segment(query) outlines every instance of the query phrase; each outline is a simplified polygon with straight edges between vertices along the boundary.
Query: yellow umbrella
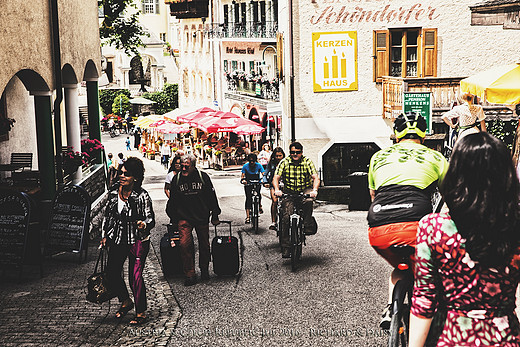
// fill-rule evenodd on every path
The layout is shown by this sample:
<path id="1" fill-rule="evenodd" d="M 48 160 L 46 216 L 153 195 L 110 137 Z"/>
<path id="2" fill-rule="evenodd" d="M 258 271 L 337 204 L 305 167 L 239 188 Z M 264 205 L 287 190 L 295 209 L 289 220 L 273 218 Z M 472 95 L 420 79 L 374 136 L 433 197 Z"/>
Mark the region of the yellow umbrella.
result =
<path id="1" fill-rule="evenodd" d="M 161 115 L 158 115 L 154 114 L 152 115 L 139 117 L 137 120 L 133 121 L 133 124 L 141 128 L 148 128 L 149 124 L 151 124 L 160 120 L 162 120 L 165 118 Z"/>
<path id="2" fill-rule="evenodd" d="M 479 96 L 482 100 L 486 100 L 491 103 L 512 105 L 520 103 L 520 63 L 496 67 L 482 72 L 460 81 L 460 88 L 462 92 L 467 92 Z"/>

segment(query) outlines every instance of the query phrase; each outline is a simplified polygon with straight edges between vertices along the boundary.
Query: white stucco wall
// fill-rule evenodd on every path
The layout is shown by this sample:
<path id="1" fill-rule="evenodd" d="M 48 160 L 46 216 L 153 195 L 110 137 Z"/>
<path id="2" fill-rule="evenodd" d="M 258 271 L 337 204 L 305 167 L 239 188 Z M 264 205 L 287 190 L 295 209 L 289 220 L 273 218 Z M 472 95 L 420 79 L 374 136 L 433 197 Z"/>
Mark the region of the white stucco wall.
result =
<path id="1" fill-rule="evenodd" d="M 10 163 L 10 153 L 17 152 L 33 153 L 33 158 L 32 165 L 33 170 L 38 170 L 37 144 L 36 141 L 36 123 L 34 105 L 34 97 L 30 96 L 24 85 L 17 77 L 13 77 L 7 85 L 6 89 L 7 113 L 9 117 L 16 120 L 13 127 L 9 133 L 9 140 L 0 142 L 2 149 L 0 152 L 0 163 Z"/>
<path id="2" fill-rule="evenodd" d="M 380 116 L 382 112 L 382 97 L 381 86 L 373 81 L 374 48 L 373 37 L 374 30 L 383 30 L 401 28 L 436 28 L 438 36 L 437 49 L 437 77 L 450 77 L 467 76 L 495 65 L 507 64 L 518 61 L 520 50 L 520 30 L 505 30 L 500 26 L 471 26 L 469 6 L 480 2 L 471 0 L 449 1 L 444 0 L 430 1 L 404 0 L 317 0 L 313 1 L 294 1 L 293 7 L 295 93 L 295 114 L 297 118 L 312 118 L 315 124 L 331 141 L 348 142 L 354 134 L 366 141 L 377 142 L 388 137 L 391 129 Z M 315 93 L 313 87 L 312 32 L 334 32 L 336 31 L 356 31 L 358 43 L 357 61 L 358 65 L 358 91 L 353 91 Z M 289 83 L 289 55 L 288 14 L 286 4 L 280 4 L 280 31 L 284 33 L 285 47 L 285 82 Z M 306 126 L 297 119 L 296 138 L 312 147 L 316 147 L 314 126 Z M 288 132 L 289 120 L 288 95 L 286 91 L 282 96 L 284 100 L 284 127 Z M 349 13 L 345 21 L 334 22 L 341 11 Z M 378 117 L 382 126 L 374 126 L 373 117 Z M 364 11 L 364 18 L 360 21 L 360 14 Z M 332 11 L 336 15 L 327 17 Z M 355 129 L 352 133 L 344 129 Z M 373 19 L 377 10 L 379 14 Z"/>

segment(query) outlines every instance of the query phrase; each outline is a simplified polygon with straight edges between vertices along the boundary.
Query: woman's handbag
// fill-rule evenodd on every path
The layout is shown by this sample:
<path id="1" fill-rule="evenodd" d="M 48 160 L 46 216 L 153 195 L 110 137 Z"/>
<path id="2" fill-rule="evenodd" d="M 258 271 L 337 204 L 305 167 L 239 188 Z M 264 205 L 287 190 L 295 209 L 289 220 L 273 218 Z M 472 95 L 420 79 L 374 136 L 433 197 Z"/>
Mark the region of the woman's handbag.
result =
<path id="1" fill-rule="evenodd" d="M 105 247 L 102 247 L 99 254 L 93 274 L 87 279 L 87 287 L 88 291 L 86 297 L 89 302 L 100 304 L 109 300 L 117 295 L 112 294 L 107 285 L 107 280 L 105 270 L 106 265 L 107 257 L 105 253 L 106 251 Z M 98 266 L 100 264 L 100 270 L 98 273 Z"/>

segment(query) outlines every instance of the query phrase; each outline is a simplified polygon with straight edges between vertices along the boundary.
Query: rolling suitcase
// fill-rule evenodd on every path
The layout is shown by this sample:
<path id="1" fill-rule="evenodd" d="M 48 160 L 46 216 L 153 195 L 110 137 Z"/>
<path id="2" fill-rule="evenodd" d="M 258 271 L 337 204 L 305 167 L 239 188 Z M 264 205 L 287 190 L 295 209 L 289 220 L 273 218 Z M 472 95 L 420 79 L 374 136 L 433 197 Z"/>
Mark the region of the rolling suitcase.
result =
<path id="1" fill-rule="evenodd" d="M 238 274 L 240 267 L 239 250 L 238 239 L 232 235 L 231 228 L 231 221 L 221 221 L 222 224 L 229 224 L 229 236 L 218 236 L 217 231 L 217 226 L 215 226 L 215 236 L 212 241 L 212 257 L 214 273 L 219 276 L 234 276 Z"/>
<path id="2" fill-rule="evenodd" d="M 180 253 L 179 236 L 177 231 L 174 231 L 174 227 L 172 224 L 168 224 L 168 232 L 161 238 L 160 245 L 160 251 L 163 271 L 164 277 L 175 276 L 183 276 L 183 267 L 181 255 Z M 173 240 L 175 247 L 172 247 L 172 240 Z"/>

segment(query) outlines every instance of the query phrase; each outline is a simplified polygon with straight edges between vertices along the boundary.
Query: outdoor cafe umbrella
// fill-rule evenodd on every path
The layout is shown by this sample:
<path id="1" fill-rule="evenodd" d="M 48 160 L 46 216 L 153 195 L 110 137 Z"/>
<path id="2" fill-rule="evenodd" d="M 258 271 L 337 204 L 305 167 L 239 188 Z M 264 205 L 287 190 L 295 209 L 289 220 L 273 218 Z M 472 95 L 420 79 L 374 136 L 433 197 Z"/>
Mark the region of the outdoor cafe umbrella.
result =
<path id="1" fill-rule="evenodd" d="M 226 114 L 221 114 L 221 117 L 215 117 L 215 119 L 206 121 L 197 125 L 197 127 L 204 131 L 208 133 L 227 132 L 235 132 L 237 127 L 243 127 L 248 126 L 250 131 L 251 130 L 255 129 L 259 132 L 256 133 L 263 131 L 263 130 L 260 131 L 259 128 L 263 129 L 258 123 L 241 117 L 233 114 L 227 111 Z"/>
<path id="2" fill-rule="evenodd" d="M 461 92 L 467 92 L 476 95 L 490 103 L 511 105 L 520 103 L 520 63 L 498 66 L 461 80 L 460 85 Z"/>
<path id="3" fill-rule="evenodd" d="M 258 124 L 248 124 L 246 125 L 241 125 L 236 127 L 232 132 L 237 134 L 238 135 L 247 135 L 258 134 L 264 131 L 266 129 Z"/>
<path id="4" fill-rule="evenodd" d="M 186 124 L 182 125 L 176 124 L 170 122 L 166 122 L 162 124 L 155 127 L 154 129 L 159 132 L 164 133 L 173 134 L 186 133 L 191 132 L 189 128 Z"/>
<path id="5" fill-rule="evenodd" d="M 154 115 L 145 116 L 141 116 L 136 120 L 132 122 L 135 125 L 141 128 L 148 128 L 150 124 L 151 124 L 165 118 L 161 115 L 152 114 Z"/>
<path id="6" fill-rule="evenodd" d="M 211 115 L 217 111 L 207 107 L 203 107 L 196 110 L 197 111 L 190 112 L 186 114 L 177 116 L 177 120 L 184 123 L 187 123 L 193 126 L 196 126 L 199 122 L 208 117 L 213 117 L 213 115 Z"/>
<path id="7" fill-rule="evenodd" d="M 138 98 L 131 99 L 128 101 L 132 104 L 141 105 L 151 105 L 157 102 L 141 97 L 136 97 Z"/>

